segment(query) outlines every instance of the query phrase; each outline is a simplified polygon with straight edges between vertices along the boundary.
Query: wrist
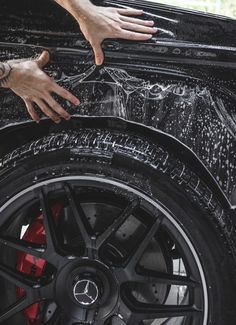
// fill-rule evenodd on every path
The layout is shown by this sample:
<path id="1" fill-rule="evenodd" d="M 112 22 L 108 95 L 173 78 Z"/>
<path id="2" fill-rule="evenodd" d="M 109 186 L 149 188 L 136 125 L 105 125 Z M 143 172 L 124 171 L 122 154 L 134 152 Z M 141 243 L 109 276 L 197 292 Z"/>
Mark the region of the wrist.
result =
<path id="1" fill-rule="evenodd" d="M 95 6 L 96 5 L 92 4 L 90 0 L 56 0 L 56 2 L 70 13 L 77 19 L 82 18 L 87 16 L 88 14 Z"/>
<path id="2" fill-rule="evenodd" d="M 7 88 L 9 88 L 8 83 L 12 69 L 12 66 L 7 62 L 3 62 L 5 63 L 0 63 L 0 87 Z"/>

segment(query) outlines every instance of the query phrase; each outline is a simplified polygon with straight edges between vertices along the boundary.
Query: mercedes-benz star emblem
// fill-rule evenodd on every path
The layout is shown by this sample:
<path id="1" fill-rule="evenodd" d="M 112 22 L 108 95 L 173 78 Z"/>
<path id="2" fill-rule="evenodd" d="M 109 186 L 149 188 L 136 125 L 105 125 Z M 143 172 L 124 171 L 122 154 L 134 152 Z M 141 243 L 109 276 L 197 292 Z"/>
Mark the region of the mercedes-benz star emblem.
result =
<path id="1" fill-rule="evenodd" d="M 89 306 L 93 304 L 97 301 L 99 295 L 99 291 L 97 286 L 93 281 L 84 279 L 86 280 L 79 280 L 74 286 L 73 292 L 75 300 L 78 302 L 82 305 L 87 306 Z"/>

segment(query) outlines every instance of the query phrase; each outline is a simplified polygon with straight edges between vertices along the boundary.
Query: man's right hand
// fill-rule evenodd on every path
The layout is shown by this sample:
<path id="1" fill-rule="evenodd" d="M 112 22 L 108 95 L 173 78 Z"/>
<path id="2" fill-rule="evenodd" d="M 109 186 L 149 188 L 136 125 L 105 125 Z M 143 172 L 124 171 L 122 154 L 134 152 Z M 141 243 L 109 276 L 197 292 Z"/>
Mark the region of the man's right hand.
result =
<path id="1" fill-rule="evenodd" d="M 138 10 L 130 8 L 121 8 L 98 6 L 92 4 L 90 0 L 56 0 L 57 3 L 64 8 L 76 19 L 80 26 L 80 29 L 86 38 L 90 43 L 93 49 L 95 57 L 95 61 L 97 65 L 101 65 L 104 60 L 104 55 L 102 47 L 102 44 L 105 39 L 115 38 L 136 41 L 146 41 L 152 38 L 153 35 L 157 33 L 157 29 L 154 25 L 154 21 L 135 18 L 144 14 L 143 10 Z"/>
<path id="2" fill-rule="evenodd" d="M 60 104 L 53 98 L 51 94 L 54 93 L 60 96 L 75 105 L 79 105 L 80 103 L 79 99 L 60 86 L 41 69 L 49 62 L 50 56 L 47 51 L 43 51 L 37 60 L 28 60 L 16 62 L 9 62 L 12 69 L 9 76 L 2 86 L 6 88 L 11 88 L 18 96 L 22 98 L 32 119 L 39 123 L 40 119 L 34 108 L 34 103 L 38 106 L 44 114 L 50 118 L 56 123 L 60 123 L 61 119 L 70 120 L 70 114 L 64 110 Z"/>

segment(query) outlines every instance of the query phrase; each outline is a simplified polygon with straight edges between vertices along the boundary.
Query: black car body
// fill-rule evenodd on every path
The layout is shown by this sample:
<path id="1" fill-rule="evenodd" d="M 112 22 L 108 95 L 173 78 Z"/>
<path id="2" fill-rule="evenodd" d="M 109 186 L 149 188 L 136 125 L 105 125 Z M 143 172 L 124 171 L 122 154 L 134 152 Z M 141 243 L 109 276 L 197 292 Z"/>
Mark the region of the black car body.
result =
<path id="1" fill-rule="evenodd" d="M 235 111 L 236 99 L 236 21 L 230 18 L 186 10 L 140 0 L 95 1 L 98 5 L 122 7 L 131 6 L 145 11 L 143 19 L 153 19 L 159 30 L 149 42 L 135 42 L 120 40 L 106 40 L 103 45 L 105 53 L 105 61 L 102 67 L 95 66 L 92 50 L 80 31 L 76 22 L 52 1 L 45 0 L 35 1 L 2 0 L 0 12 L 0 61 L 30 57 L 36 57 L 44 48 L 51 52 L 51 61 L 45 69 L 57 82 L 81 99 L 81 106 L 75 107 L 66 102 L 60 102 L 73 116 L 71 121 L 62 123 L 57 126 L 44 117 L 38 126 L 29 117 L 22 101 L 10 90 L 0 89 L 0 148 L 2 166 L 16 153 L 15 159 L 17 162 L 17 148 L 46 136 L 51 133 L 77 131 L 82 128 L 92 128 L 130 132 L 164 148 L 179 160 L 172 172 L 172 178 L 181 177 L 183 182 L 188 182 L 185 172 L 186 164 L 196 176 L 191 178 L 191 185 L 205 201 L 208 206 L 215 208 L 212 193 L 223 208 L 216 215 L 219 225 L 230 238 L 229 246 L 233 256 L 236 249 L 234 242 L 234 223 L 236 203 L 236 115 Z M 199 187 L 199 179 L 203 180 L 207 189 L 203 190 Z M 225 222 L 224 211 L 230 216 L 232 223 Z"/>
<path id="2" fill-rule="evenodd" d="M 53 58 L 47 69 L 52 76 L 81 99 L 82 105 L 77 108 L 68 107 L 69 111 L 74 114 L 73 128 L 78 123 L 83 123 L 81 116 L 92 116 L 91 123 L 106 123 L 129 129 L 136 128 L 143 132 L 147 132 L 151 138 L 160 137 L 166 145 L 174 146 L 176 151 L 191 162 L 194 168 L 204 174 L 223 200 L 233 208 L 236 203 L 235 194 L 236 173 L 235 148 L 236 123 L 235 118 L 235 48 L 236 44 L 235 35 L 236 24 L 233 19 L 183 10 L 141 1 L 117 1 L 114 5 L 113 1 L 103 1 L 104 5 L 131 6 L 144 9 L 146 19 L 154 19 L 159 31 L 149 42 L 135 43 L 118 40 L 107 40 L 104 44 L 106 59 L 104 67 L 98 68 L 94 67 L 93 55 L 88 44 L 80 33 L 75 21 L 56 5 L 47 1 L 36 3 L 29 1 L 17 2 L 1 1 L 1 60 L 33 57 L 44 48 L 50 48 Z M 33 127 L 35 136 L 39 133 L 47 132 L 52 125 L 46 121 L 41 122 L 42 126 L 32 125 L 22 102 L 9 91 L 1 90 L 1 142 L 5 145 L 1 148 L 5 154 L 10 148 L 16 146 L 15 135 L 24 134 Z M 98 121 L 92 122 L 96 116 Z M 29 131 L 29 138 L 33 133 Z M 5 136 L 10 141 L 5 141 Z"/>

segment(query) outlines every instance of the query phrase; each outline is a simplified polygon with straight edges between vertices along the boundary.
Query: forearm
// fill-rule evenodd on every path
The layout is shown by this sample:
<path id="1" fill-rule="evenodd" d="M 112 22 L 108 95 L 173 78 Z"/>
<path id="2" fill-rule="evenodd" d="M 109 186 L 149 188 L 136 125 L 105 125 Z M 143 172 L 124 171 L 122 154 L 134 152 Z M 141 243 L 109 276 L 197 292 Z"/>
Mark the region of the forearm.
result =
<path id="1" fill-rule="evenodd" d="M 87 15 L 85 14 L 88 13 L 94 5 L 92 4 L 90 0 L 55 0 L 59 5 L 65 9 L 70 13 L 77 19 L 81 18 Z"/>
<path id="2" fill-rule="evenodd" d="M 12 69 L 9 63 L 7 62 L 0 62 L 0 87 L 7 87 L 7 83 L 9 79 L 11 72 Z"/>

